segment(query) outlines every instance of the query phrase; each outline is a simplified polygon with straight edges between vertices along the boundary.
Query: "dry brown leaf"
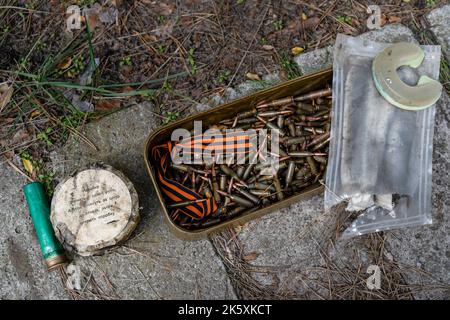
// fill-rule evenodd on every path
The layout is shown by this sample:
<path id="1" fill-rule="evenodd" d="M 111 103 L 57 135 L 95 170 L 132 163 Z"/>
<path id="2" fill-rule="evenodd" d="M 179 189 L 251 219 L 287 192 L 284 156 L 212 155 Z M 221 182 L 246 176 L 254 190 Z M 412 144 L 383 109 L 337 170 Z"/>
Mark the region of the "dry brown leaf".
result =
<path id="1" fill-rule="evenodd" d="M 396 16 L 389 16 L 388 20 L 390 24 L 391 23 L 399 23 L 403 20 L 400 17 Z"/>
<path id="2" fill-rule="evenodd" d="M 99 24 L 99 20 L 98 13 L 96 12 L 92 12 L 89 14 L 88 21 L 89 25 L 89 29 L 91 32 L 95 30 L 95 29 Z"/>
<path id="3" fill-rule="evenodd" d="M 280 31 L 275 32 L 278 33 L 282 33 L 295 32 L 299 32 L 301 28 L 301 23 L 300 19 L 294 19 L 288 24 L 286 28 Z"/>
<path id="4" fill-rule="evenodd" d="M 100 99 L 95 106 L 95 110 L 98 111 L 108 111 L 114 109 L 120 108 L 121 104 L 120 100 L 118 99 Z"/>
<path id="5" fill-rule="evenodd" d="M 300 47 L 294 47 L 291 49 L 291 53 L 295 56 L 298 55 L 304 51 L 304 48 Z"/>
<path id="6" fill-rule="evenodd" d="M 290 22 L 287 26 L 287 27 L 280 31 L 275 32 L 274 34 L 280 34 L 296 33 L 300 32 L 304 30 L 310 29 L 314 27 L 320 22 L 320 18 L 318 17 L 311 17 L 304 20 L 300 18 L 295 19 Z"/>
<path id="7" fill-rule="evenodd" d="M 5 106 L 9 103 L 12 97 L 13 93 L 13 88 L 12 86 L 8 86 L 5 82 L 4 84 L 0 85 L 0 112 L 2 111 Z"/>
<path id="8" fill-rule="evenodd" d="M 39 110 L 35 110 L 31 113 L 30 118 L 32 119 L 40 115 L 41 113 L 41 111 Z"/>
<path id="9" fill-rule="evenodd" d="M 314 27 L 320 22 L 320 18 L 318 17 L 313 17 L 306 19 L 303 23 L 303 28 L 305 29 L 309 29 Z"/>
<path id="10" fill-rule="evenodd" d="M 144 35 L 142 37 L 145 42 L 148 43 L 156 42 L 157 41 L 157 37 L 155 35 L 151 35 L 148 34 Z"/>
<path id="11" fill-rule="evenodd" d="M 249 262 L 253 261 L 257 259 L 259 255 L 260 254 L 256 252 L 253 252 L 249 253 L 243 256 L 244 261 Z"/>
<path id="12" fill-rule="evenodd" d="M 381 19 L 380 23 L 381 21 L 381 26 L 384 26 L 388 21 L 388 20 L 385 14 L 383 14 L 381 15 Z"/>
<path id="13" fill-rule="evenodd" d="M 66 57 L 57 64 L 57 69 L 62 70 L 69 68 L 72 63 L 72 58 L 70 57 Z"/>
<path id="14" fill-rule="evenodd" d="M 262 80 L 261 79 L 258 74 L 252 73 L 251 74 L 250 72 L 246 74 L 246 78 L 250 80 L 258 81 Z"/>
<path id="15" fill-rule="evenodd" d="M 359 27 L 361 24 L 361 22 L 357 19 L 352 19 L 352 25 L 356 27 Z"/>

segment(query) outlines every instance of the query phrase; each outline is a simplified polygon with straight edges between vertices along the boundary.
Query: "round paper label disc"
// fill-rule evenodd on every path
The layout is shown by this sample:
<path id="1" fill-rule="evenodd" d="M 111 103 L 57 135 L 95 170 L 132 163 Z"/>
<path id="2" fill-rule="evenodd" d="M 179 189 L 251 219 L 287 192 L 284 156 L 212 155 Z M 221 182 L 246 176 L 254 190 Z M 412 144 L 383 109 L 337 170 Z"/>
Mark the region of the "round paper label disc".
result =
<path id="1" fill-rule="evenodd" d="M 63 245 L 83 255 L 91 255 L 106 247 L 114 245 L 128 237 L 138 222 L 137 196 L 134 188 L 128 180 L 115 169 L 91 168 L 86 170 L 80 171 L 67 179 L 58 186 L 53 197 L 51 219 L 57 235 Z"/>

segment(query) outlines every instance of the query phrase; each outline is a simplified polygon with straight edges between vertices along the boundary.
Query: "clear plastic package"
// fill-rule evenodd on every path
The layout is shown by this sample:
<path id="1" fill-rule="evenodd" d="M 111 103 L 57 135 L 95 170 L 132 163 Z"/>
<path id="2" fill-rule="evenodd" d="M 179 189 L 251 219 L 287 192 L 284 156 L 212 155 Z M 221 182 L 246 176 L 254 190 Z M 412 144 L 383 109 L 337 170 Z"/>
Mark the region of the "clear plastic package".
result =
<path id="1" fill-rule="evenodd" d="M 358 212 L 358 216 L 344 232 L 343 237 L 350 237 L 367 233 L 410 226 L 416 226 L 432 223 L 431 212 L 431 193 L 432 153 L 435 109 L 435 105 L 420 111 L 408 111 L 393 106 L 378 93 L 372 78 L 372 61 L 377 54 L 391 44 L 366 40 L 338 34 L 334 48 L 333 85 L 333 103 L 330 150 L 325 183 L 325 210 L 331 210 L 341 202 L 349 202 L 345 210 Z M 439 79 L 440 46 L 421 46 L 425 53 L 425 58 L 419 69 L 402 68 L 397 71 L 405 83 L 413 85 L 417 82 L 419 75 L 426 75 L 434 79 Z"/>

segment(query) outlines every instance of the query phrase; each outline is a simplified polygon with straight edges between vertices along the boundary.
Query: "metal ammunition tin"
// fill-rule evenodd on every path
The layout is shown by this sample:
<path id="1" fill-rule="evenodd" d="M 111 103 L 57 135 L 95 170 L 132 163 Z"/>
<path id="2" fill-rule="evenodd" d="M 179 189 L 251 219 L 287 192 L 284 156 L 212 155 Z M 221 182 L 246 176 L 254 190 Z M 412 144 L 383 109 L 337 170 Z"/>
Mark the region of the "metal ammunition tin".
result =
<path id="1" fill-rule="evenodd" d="M 162 127 L 150 134 L 145 143 L 144 148 L 144 157 L 147 170 L 163 210 L 163 214 L 172 232 L 181 239 L 188 240 L 194 240 L 206 237 L 208 234 L 216 232 L 228 227 L 241 225 L 251 220 L 285 207 L 323 192 L 323 186 L 317 183 L 307 188 L 302 192 L 266 207 L 236 217 L 228 221 L 200 230 L 187 230 L 175 224 L 170 218 L 166 204 L 156 178 L 156 174 L 155 165 L 152 161 L 150 153 L 153 147 L 171 139 L 172 131 L 178 128 L 184 128 L 188 130 L 192 130 L 194 125 L 194 121 L 202 121 L 204 130 L 210 125 L 216 124 L 225 119 L 230 118 L 240 113 L 251 110 L 259 103 L 263 101 L 269 101 L 285 97 L 301 95 L 311 91 L 323 88 L 325 84 L 331 84 L 332 80 L 332 69 L 330 68 L 309 75 L 303 76 L 270 88 L 258 92 L 222 105 L 201 113 L 193 115 Z"/>

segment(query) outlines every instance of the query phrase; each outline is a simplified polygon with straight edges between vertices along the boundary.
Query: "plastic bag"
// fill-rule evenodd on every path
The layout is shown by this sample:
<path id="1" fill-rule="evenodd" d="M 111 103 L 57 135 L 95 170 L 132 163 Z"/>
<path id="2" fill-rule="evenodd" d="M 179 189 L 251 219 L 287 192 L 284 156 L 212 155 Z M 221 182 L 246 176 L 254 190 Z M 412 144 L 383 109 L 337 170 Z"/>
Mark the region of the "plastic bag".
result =
<path id="1" fill-rule="evenodd" d="M 419 111 L 406 111 L 392 105 L 379 94 L 373 81 L 371 67 L 373 59 L 378 53 L 391 44 L 373 42 L 339 34 L 334 48 L 333 83 L 333 103 L 330 150 L 326 176 L 325 209 L 329 210 L 339 203 L 348 202 L 345 210 L 358 212 L 358 216 L 344 232 L 342 237 L 350 237 L 367 233 L 409 226 L 416 226 L 431 223 L 431 202 L 432 145 L 434 126 L 435 106 Z M 434 79 L 439 78 L 440 46 L 421 46 L 425 53 L 425 59 L 416 72 L 407 67 L 397 71 L 404 82 L 414 86 L 419 76 L 424 74 Z"/>

